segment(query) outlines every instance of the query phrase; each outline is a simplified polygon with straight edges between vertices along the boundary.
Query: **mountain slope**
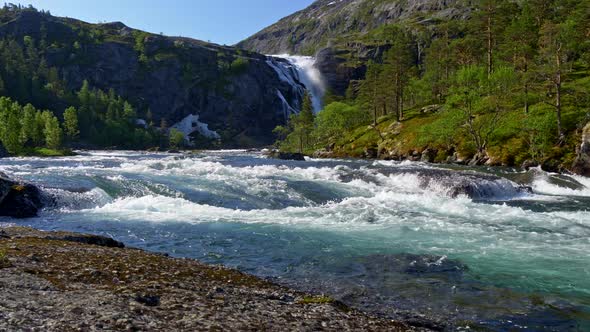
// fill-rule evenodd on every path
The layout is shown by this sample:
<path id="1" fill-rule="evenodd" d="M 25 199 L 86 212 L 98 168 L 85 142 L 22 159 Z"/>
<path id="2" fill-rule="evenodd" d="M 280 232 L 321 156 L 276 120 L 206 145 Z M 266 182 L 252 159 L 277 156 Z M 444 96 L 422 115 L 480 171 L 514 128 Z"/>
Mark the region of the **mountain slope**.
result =
<path id="1" fill-rule="evenodd" d="M 461 0 L 318 0 L 307 8 L 283 19 L 238 44 L 242 48 L 266 54 L 278 54 L 282 53 L 299 54 L 314 54 L 322 48 L 344 40 L 349 40 L 356 34 L 365 33 L 382 25 L 410 21 L 424 22 L 435 19 L 463 18 L 466 12 Z"/>
<path id="2" fill-rule="evenodd" d="M 0 40 L 3 52 L 0 62 L 0 77 L 5 84 L 4 94 L 24 104 L 29 102 L 38 107 L 48 108 L 59 115 L 71 102 L 67 95 L 79 90 L 86 79 L 91 87 L 107 91 L 112 88 L 115 93 L 130 101 L 138 112 L 139 117 L 148 118 L 158 127 L 163 119 L 169 126 L 189 116 L 195 114 L 214 131 L 221 135 L 222 146 L 256 146 L 273 142 L 272 129 L 285 121 L 284 102 L 277 91 L 290 103 L 298 100 L 290 85 L 280 80 L 275 70 L 268 65 L 263 55 L 186 38 L 161 36 L 129 28 L 122 23 L 92 24 L 72 19 L 55 17 L 31 8 L 22 8 L 8 5 L 0 10 Z M 51 78 L 36 73 L 47 72 L 47 67 L 54 71 L 51 76 L 65 86 L 59 93 L 51 93 Z M 52 96 L 44 99 L 38 97 L 38 91 Z"/>

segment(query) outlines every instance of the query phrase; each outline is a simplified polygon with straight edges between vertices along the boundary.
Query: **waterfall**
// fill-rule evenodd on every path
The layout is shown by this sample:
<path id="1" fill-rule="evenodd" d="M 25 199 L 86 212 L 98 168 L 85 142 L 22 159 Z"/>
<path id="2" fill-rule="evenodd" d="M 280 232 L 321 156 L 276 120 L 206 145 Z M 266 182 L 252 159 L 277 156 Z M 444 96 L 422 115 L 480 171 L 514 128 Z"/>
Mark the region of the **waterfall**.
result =
<path id="1" fill-rule="evenodd" d="M 315 67 L 315 58 L 308 56 L 284 55 L 275 55 L 269 56 L 267 62 L 277 73 L 280 79 L 290 85 L 297 96 L 300 96 L 300 101 L 303 97 L 306 90 L 310 95 L 314 112 L 317 113 L 323 108 L 322 101 L 325 91 L 325 86 L 322 79 L 320 71 Z M 286 112 L 294 109 L 299 110 L 301 105 L 289 106 Z"/>

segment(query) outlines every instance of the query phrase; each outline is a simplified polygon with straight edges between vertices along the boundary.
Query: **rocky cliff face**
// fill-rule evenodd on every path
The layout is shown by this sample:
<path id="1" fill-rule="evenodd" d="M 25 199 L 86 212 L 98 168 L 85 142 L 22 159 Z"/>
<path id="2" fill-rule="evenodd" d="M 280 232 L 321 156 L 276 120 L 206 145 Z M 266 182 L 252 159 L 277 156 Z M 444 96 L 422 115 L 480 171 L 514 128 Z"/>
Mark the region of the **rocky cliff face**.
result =
<path id="1" fill-rule="evenodd" d="M 397 23 L 410 20 L 416 22 L 427 23 L 432 20 L 464 17 L 466 13 L 461 0 L 318 0 L 307 8 L 285 18 L 245 40 L 237 45 L 246 49 L 267 54 L 289 53 L 294 54 L 314 54 L 321 49 L 355 34 L 361 34 L 385 24 Z"/>
<path id="2" fill-rule="evenodd" d="M 170 126 L 191 114 L 198 115 L 201 122 L 208 124 L 209 128 L 220 135 L 224 146 L 248 147 L 271 143 L 273 139 L 271 132 L 275 126 L 285 122 L 285 103 L 280 96 L 292 104 L 297 104 L 299 96 L 294 94 L 291 86 L 279 78 L 276 71 L 268 65 L 266 56 L 254 53 L 186 38 L 167 37 L 150 34 L 132 29 L 121 23 L 114 23 L 94 25 L 75 20 L 55 17 L 33 11 L 23 11 L 8 22 L 0 22 L 0 39 L 12 39 L 21 42 L 26 35 L 38 42 L 42 40 L 49 46 L 39 55 L 45 58 L 48 66 L 58 68 L 59 74 L 67 83 L 69 89 L 78 90 L 86 79 L 92 86 L 106 91 L 111 88 L 118 94 L 131 102 L 143 115 L 149 109 L 157 126 L 163 118 Z"/>

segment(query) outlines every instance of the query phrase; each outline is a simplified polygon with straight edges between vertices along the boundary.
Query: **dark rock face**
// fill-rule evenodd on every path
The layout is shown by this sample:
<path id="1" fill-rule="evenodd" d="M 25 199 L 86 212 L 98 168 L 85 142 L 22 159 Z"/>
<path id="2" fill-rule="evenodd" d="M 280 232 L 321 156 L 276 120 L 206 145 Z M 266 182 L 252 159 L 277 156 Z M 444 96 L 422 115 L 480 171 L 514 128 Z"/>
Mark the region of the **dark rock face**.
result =
<path id="1" fill-rule="evenodd" d="M 9 156 L 8 152 L 7 152 L 2 143 L 1 141 L 0 143 L 0 158 L 4 158 Z"/>
<path id="2" fill-rule="evenodd" d="M 21 184 L 7 179 L 0 174 L 0 216 L 4 216 L 18 218 L 28 218 L 37 216 L 38 211 L 44 207 L 42 193 L 38 188 L 30 184 Z"/>
<path id="3" fill-rule="evenodd" d="M 44 53 L 48 66 L 57 68 L 71 90 L 78 90 L 87 79 L 91 87 L 106 91 L 113 87 L 115 93 L 130 101 L 142 114 L 147 108 L 151 111 L 154 123 L 158 125 L 163 118 L 169 126 L 192 114 L 199 115 L 199 121 L 208 124 L 210 129 L 221 135 L 222 145 L 228 147 L 254 147 L 272 143 L 273 139 L 271 132 L 276 126 L 285 122 L 284 103 L 280 95 L 290 104 L 298 104 L 300 96 L 294 94 L 290 85 L 280 79 L 275 70 L 266 63 L 266 56 L 233 48 L 181 37 L 169 37 L 146 34 L 142 59 L 135 45 L 137 31 L 118 23 L 93 25 L 75 20 L 23 10 L 14 20 L 0 26 L 0 38 L 11 38 L 21 42 L 26 35 L 40 41 L 44 29 L 49 43 L 57 39 L 56 45 L 62 45 L 63 40 L 81 40 L 75 27 L 79 25 L 99 29 L 108 34 L 109 38 L 91 43 L 82 43 L 80 51 L 73 51 L 67 46 L 52 48 Z"/>
<path id="4" fill-rule="evenodd" d="M 316 56 L 316 66 L 321 73 L 326 84 L 332 92 L 340 95 L 344 95 L 349 85 L 349 82 L 356 80 L 361 80 L 365 77 L 366 71 L 366 66 L 362 65 L 357 67 L 346 66 L 346 57 L 349 52 L 344 50 L 337 50 L 333 48 L 326 48 L 319 51 Z"/>
<path id="5" fill-rule="evenodd" d="M 572 171 L 577 174 L 590 177 L 590 123 L 586 125 L 583 131 L 582 139 L 582 143 L 579 149 L 577 157 L 572 167 Z"/>

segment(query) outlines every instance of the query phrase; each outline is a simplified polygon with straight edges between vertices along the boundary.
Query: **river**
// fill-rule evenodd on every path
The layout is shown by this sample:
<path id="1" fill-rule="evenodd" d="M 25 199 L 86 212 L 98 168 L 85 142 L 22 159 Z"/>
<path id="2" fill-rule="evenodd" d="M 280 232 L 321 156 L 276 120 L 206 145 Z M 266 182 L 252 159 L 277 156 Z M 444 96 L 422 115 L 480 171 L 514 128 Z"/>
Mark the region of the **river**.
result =
<path id="1" fill-rule="evenodd" d="M 525 172 L 510 169 L 454 167 L 412 162 L 333 160 L 284 161 L 268 159 L 256 152 L 236 151 L 213 151 L 190 155 L 96 151 L 63 158 L 12 158 L 0 160 L 0 172 L 42 186 L 51 204 L 38 218 L 17 221 L 0 217 L 0 222 L 16 223 L 46 230 L 64 230 L 108 235 L 128 245 L 231 267 L 301 290 L 323 293 L 365 311 L 435 328 L 454 330 L 481 328 L 498 331 L 509 330 L 581 331 L 590 329 L 590 178 L 550 174 L 537 169 Z"/>

